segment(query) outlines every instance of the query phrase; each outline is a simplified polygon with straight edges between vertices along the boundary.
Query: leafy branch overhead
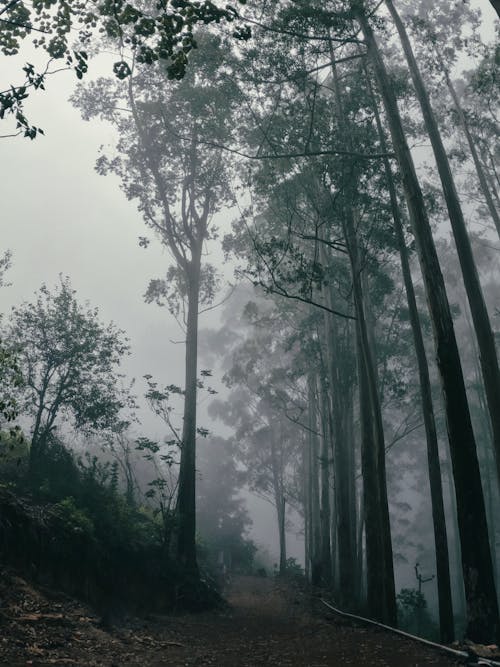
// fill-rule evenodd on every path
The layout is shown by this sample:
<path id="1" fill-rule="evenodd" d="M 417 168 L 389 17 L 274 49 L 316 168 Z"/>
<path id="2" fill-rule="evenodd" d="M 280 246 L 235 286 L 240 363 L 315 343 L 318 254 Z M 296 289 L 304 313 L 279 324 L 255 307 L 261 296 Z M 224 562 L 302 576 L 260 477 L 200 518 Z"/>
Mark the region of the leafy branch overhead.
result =
<path id="1" fill-rule="evenodd" d="M 10 0 L 0 10 L 0 52 L 7 57 L 18 54 L 24 41 L 33 36 L 32 43 L 37 48 L 43 49 L 51 60 L 63 62 L 66 69 L 72 69 L 80 80 L 88 70 L 89 50 L 95 47 L 97 41 L 103 38 L 118 42 L 122 55 L 125 50 L 133 52 L 136 63 L 150 64 L 163 62 L 168 78 L 179 80 L 184 77 L 190 52 L 198 47 L 194 32 L 196 26 L 223 22 L 234 24 L 233 38 L 247 40 L 250 36 L 250 28 L 238 21 L 238 11 L 230 5 L 221 5 L 210 0 L 160 0 L 154 3 L 133 3 L 122 0 L 100 0 L 91 6 L 83 0 L 35 0 L 29 3 L 22 0 Z M 23 102 L 28 97 L 30 89 L 43 89 L 49 70 L 37 73 L 29 62 L 24 68 L 24 82 L 0 92 L 0 119 L 13 114 L 19 130 L 32 140 L 43 130 L 30 124 L 23 111 Z M 113 73 L 119 79 L 126 79 L 131 73 L 130 66 L 124 55 L 113 64 Z M 246 0 L 238 0 L 241 5 Z"/>

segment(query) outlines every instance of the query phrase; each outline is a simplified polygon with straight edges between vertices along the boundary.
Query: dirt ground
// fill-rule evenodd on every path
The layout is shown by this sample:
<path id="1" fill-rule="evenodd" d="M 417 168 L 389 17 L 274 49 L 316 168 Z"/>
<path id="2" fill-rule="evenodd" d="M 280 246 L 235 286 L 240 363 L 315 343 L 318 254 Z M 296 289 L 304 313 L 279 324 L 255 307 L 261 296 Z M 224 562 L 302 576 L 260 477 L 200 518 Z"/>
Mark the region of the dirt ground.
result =
<path id="1" fill-rule="evenodd" d="M 102 628 L 98 617 L 87 607 L 64 596 L 36 589 L 17 577 L 3 577 L 0 586 L 0 665 L 15 666 L 19 665 L 116 666 L 177 666 L 254 667 L 262 665 L 302 667 L 365 666 L 413 667 L 430 665 L 448 667 L 460 664 L 433 650 L 381 630 L 353 626 L 325 613 L 317 604 L 314 610 L 308 599 L 297 591 L 278 585 L 271 579 L 252 577 L 236 577 L 228 592 L 229 607 L 225 610 L 207 613 L 120 619 L 112 629 Z"/>

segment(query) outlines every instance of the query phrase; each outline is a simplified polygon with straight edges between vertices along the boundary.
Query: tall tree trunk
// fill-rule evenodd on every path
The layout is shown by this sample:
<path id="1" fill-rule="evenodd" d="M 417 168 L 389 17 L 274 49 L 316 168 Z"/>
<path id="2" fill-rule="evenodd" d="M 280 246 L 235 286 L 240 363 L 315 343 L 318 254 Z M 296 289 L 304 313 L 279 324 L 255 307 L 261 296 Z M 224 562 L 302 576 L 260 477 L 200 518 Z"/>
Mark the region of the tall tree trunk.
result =
<path id="1" fill-rule="evenodd" d="M 276 498 L 277 508 L 277 515 L 279 530 L 279 550 L 280 554 L 279 561 L 279 571 L 282 576 L 286 573 L 287 560 L 286 541 L 286 500 L 283 495 Z"/>
<path id="2" fill-rule="evenodd" d="M 364 565 L 363 536 L 365 528 L 365 513 L 364 500 L 363 485 L 360 491 L 358 518 L 356 528 L 357 539 L 356 572 L 356 583 L 357 597 L 359 605 L 363 606 L 365 596 Z"/>
<path id="3" fill-rule="evenodd" d="M 332 567 L 331 554 L 330 528 L 331 526 L 330 513 L 330 444 L 332 435 L 329 396 L 325 386 L 325 382 L 320 379 L 322 412 L 323 417 L 322 422 L 321 454 L 320 467 L 321 491 L 320 501 L 321 535 L 322 582 L 325 586 L 329 586 L 331 582 Z"/>
<path id="4" fill-rule="evenodd" d="M 311 582 L 315 587 L 321 585 L 322 572 L 321 571 L 321 538 L 320 515 L 319 472 L 319 449 L 317 409 L 317 390 L 315 377 L 311 374 L 308 379 L 309 426 L 310 444 L 309 454 L 310 458 L 309 471 L 310 469 L 311 507 Z"/>
<path id="5" fill-rule="evenodd" d="M 278 527 L 279 549 L 280 554 L 279 563 L 279 574 L 284 575 L 286 571 L 286 500 L 284 495 L 283 480 L 283 472 L 281 462 L 279 458 L 276 445 L 279 438 L 280 453 L 283 447 L 281 425 L 279 425 L 279 436 L 276 435 L 277 429 L 272 429 L 271 436 L 271 462 L 275 507 L 276 507 Z"/>
<path id="6" fill-rule="evenodd" d="M 460 536 L 458 524 L 456 504 L 456 496 L 454 488 L 453 475 L 452 467 L 448 447 L 445 456 L 444 467 L 448 485 L 449 503 L 449 516 L 451 520 L 450 529 L 452 576 L 453 583 L 452 590 L 455 600 L 454 606 L 455 614 L 461 621 L 465 621 L 467 616 L 465 592 L 462 570 L 462 563 L 460 541 Z"/>
<path id="7" fill-rule="evenodd" d="M 364 432 L 363 476 L 368 475 L 370 489 L 365 488 L 365 498 L 369 498 L 373 513 L 370 520 L 376 523 L 366 532 L 367 550 L 367 568 L 369 569 L 368 600 L 370 611 L 376 619 L 391 625 L 397 625 L 394 572 L 385 465 L 385 443 L 381 409 L 375 365 L 370 344 L 365 309 L 361 276 L 361 269 L 353 203 L 355 194 L 355 174 L 344 167 L 342 187 L 344 194 L 343 219 L 343 231 L 351 269 L 353 296 L 356 318 L 358 350 L 361 356 L 363 384 L 364 408 L 368 410 L 370 424 Z M 345 117 L 332 44 L 331 41 L 329 45 L 332 64 L 336 109 L 341 130 L 346 138 L 350 136 L 348 123 Z M 379 581 L 375 584 L 376 577 Z"/>
<path id="8" fill-rule="evenodd" d="M 483 491 L 485 495 L 485 501 L 490 538 L 490 542 L 494 572 L 495 584 L 497 588 L 497 594 L 499 585 L 497 572 L 498 564 L 496 542 L 495 538 L 496 534 L 496 526 L 493 498 L 494 491 L 500 492 L 500 485 L 494 484 L 494 490 L 491 483 L 491 472 L 494 466 L 494 455 L 489 444 L 492 440 L 492 431 L 491 422 L 488 418 L 488 414 L 484 389 L 478 362 L 477 361 L 478 356 L 476 347 L 473 337 L 473 330 L 465 303 L 462 310 L 470 332 L 472 337 L 474 356 L 474 386 L 479 406 L 480 416 L 480 424 L 481 428 L 478 445 L 478 453 L 483 483 Z M 493 461 L 490 459 L 492 454 Z"/>
<path id="9" fill-rule="evenodd" d="M 305 573 L 306 581 L 310 581 L 310 552 L 311 554 L 310 545 L 311 541 L 310 536 L 311 526 L 310 515 L 310 480 L 309 457 L 309 452 L 310 438 L 308 436 L 303 438 L 302 451 L 303 488 L 304 533 L 304 555 Z"/>
<path id="10" fill-rule="evenodd" d="M 363 489 L 363 498 L 370 500 L 364 503 L 366 558 L 367 607 L 369 614 L 374 618 L 383 622 L 395 624 L 396 610 L 390 609 L 386 601 L 387 596 L 384 578 L 385 572 L 385 551 L 380 528 L 381 523 L 380 512 L 380 494 L 378 476 L 378 465 L 377 448 L 373 426 L 372 410 L 367 376 L 364 357 L 361 350 L 360 335 L 357 327 L 356 331 L 358 354 L 358 381 L 360 396 L 361 443 L 361 454 Z"/>
<path id="11" fill-rule="evenodd" d="M 403 278 L 405 288 L 418 368 L 423 418 L 426 436 L 428 469 L 430 485 L 435 548 L 441 641 L 448 643 L 454 640 L 454 628 L 448 547 L 438 442 L 428 364 L 420 322 L 401 216 L 396 189 L 389 160 L 385 157 L 384 164 L 396 237 L 399 251 Z M 367 83 L 375 116 L 381 149 L 383 153 L 387 153 L 387 146 L 375 96 L 367 72 Z"/>
<path id="12" fill-rule="evenodd" d="M 197 390 L 198 318 L 200 277 L 201 243 L 193 252 L 188 279 L 188 304 L 186 338 L 185 373 L 185 394 L 181 453 L 178 492 L 176 511 L 178 523 L 177 554 L 180 563 L 189 571 L 197 576 L 198 572 L 196 553 L 196 463 L 196 434 Z"/>
<path id="13" fill-rule="evenodd" d="M 447 156 L 425 86 L 423 81 L 404 25 L 391 0 L 386 0 L 386 4 L 397 28 L 410 71 L 434 154 L 444 194 L 461 268 L 479 349 L 479 356 L 493 433 L 493 443 L 497 467 L 498 479 L 500 485 L 500 374 L 495 341 L 474 258 L 460 202 Z"/>
<path id="14" fill-rule="evenodd" d="M 335 473 L 335 507 L 337 515 L 336 527 L 338 555 L 338 577 L 340 602 L 344 607 L 351 606 L 354 583 L 354 573 L 353 568 L 355 555 L 351 538 L 351 526 L 353 518 L 350 513 L 349 461 L 348 448 L 350 444 L 347 439 L 345 430 L 346 416 L 342 408 L 342 395 L 345 389 L 341 378 L 338 339 L 339 333 L 331 313 L 323 311 L 326 343 L 328 374 L 331 401 L 332 443 L 333 462 Z M 323 287 L 323 298 L 328 308 L 333 309 L 333 301 L 332 290 L 328 285 Z M 321 261 L 326 270 L 329 264 L 327 251 L 322 243 L 321 250 Z"/>
<path id="15" fill-rule="evenodd" d="M 353 559 L 351 567 L 352 571 L 354 605 L 358 608 L 361 597 L 360 579 L 358 576 L 359 568 L 358 564 L 357 533 L 356 481 L 355 477 L 356 471 L 356 461 L 355 450 L 356 444 L 354 432 L 354 421 L 353 388 L 354 378 L 351 378 L 351 384 L 346 394 L 347 403 L 346 408 L 346 424 L 344 428 L 345 432 L 346 445 L 348 449 L 347 455 L 348 463 L 347 478 L 348 476 L 348 489 L 350 526 L 350 534 L 351 550 L 353 554 Z M 349 322 L 348 331 L 353 331 Z"/>
<path id="16" fill-rule="evenodd" d="M 455 486 L 458 518 L 462 551 L 462 564 L 467 601 L 468 637 L 482 643 L 495 641 L 499 632 L 497 599 L 495 591 L 486 517 L 476 447 L 463 375 L 454 328 L 443 278 L 435 247 L 422 193 L 403 129 L 394 92 L 372 30 L 365 12 L 363 0 L 354 0 L 353 5 L 356 11 L 384 104 L 391 133 L 393 145 L 400 168 L 402 180 L 418 251 L 435 336 L 437 360 L 444 396 Z"/>

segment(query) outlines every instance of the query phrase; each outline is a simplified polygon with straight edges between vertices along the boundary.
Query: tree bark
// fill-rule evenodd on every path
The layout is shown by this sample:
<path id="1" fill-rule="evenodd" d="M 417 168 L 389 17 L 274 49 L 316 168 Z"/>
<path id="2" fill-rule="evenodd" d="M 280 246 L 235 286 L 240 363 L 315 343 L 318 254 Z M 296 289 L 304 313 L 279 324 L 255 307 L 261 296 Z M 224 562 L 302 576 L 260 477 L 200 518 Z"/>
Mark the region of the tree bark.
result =
<path id="1" fill-rule="evenodd" d="M 310 486 L 311 492 L 310 496 L 311 510 L 311 583 L 315 586 L 320 586 L 322 577 L 321 566 L 321 540 L 320 517 L 319 471 L 319 444 L 317 432 L 317 411 L 316 382 L 314 377 L 311 374 L 308 379 L 309 426 L 310 444 L 309 452 L 310 460 L 309 466 L 310 474 Z"/>
<path id="2" fill-rule="evenodd" d="M 198 316 L 199 304 L 200 272 L 202 241 L 193 248 L 192 258 L 187 276 L 188 282 L 188 304 L 186 338 L 185 367 L 185 395 L 178 493 L 176 511 L 178 524 L 177 547 L 177 555 L 180 562 L 185 569 L 197 575 L 198 571 L 196 552 L 196 431 L 197 397 Z"/>
<path id="3" fill-rule="evenodd" d="M 321 485 L 320 505 L 321 529 L 321 550 L 322 572 L 322 581 L 325 586 L 330 586 L 331 582 L 332 569 L 330 531 L 330 453 L 330 442 L 332 435 L 332 431 L 330 427 L 330 406 L 329 395 L 321 379 L 321 398 L 323 418 L 322 423 L 323 423 L 321 443 L 320 473 Z"/>
<path id="4" fill-rule="evenodd" d="M 479 356 L 493 433 L 493 440 L 499 484 L 500 484 L 500 373 L 494 336 L 482 290 L 460 202 L 447 156 L 425 86 L 419 71 L 405 27 L 391 0 L 386 0 L 386 4 L 398 31 L 408 64 L 434 154 L 444 194 L 461 268 L 479 349 Z"/>
<path id="5" fill-rule="evenodd" d="M 426 436 L 428 469 L 431 497 L 435 548 L 441 642 L 450 643 L 454 640 L 454 626 L 447 535 L 437 433 L 428 364 L 420 322 L 401 216 L 396 189 L 389 160 L 384 157 L 384 164 L 390 201 L 408 306 L 410 323 L 412 330 L 418 369 L 423 418 Z M 387 146 L 376 99 L 367 72 L 367 84 L 371 98 L 382 152 L 387 153 Z"/>
<path id="6" fill-rule="evenodd" d="M 311 529 L 310 528 L 310 481 L 309 458 L 309 451 L 310 437 L 304 437 L 302 448 L 303 491 L 304 530 L 304 553 L 305 573 L 306 581 L 310 581 L 311 568 L 310 567 L 310 555 L 311 551 L 310 546 L 311 541 L 310 536 Z"/>
<path id="7" fill-rule="evenodd" d="M 363 409 L 367 411 L 369 422 L 364 430 L 363 479 L 366 474 L 370 479 L 366 481 L 370 489 L 365 487 L 365 498 L 369 498 L 372 509 L 372 516 L 366 520 L 375 522 L 366 533 L 368 580 L 368 603 L 370 611 L 374 618 L 390 625 L 397 625 L 397 615 L 391 533 L 388 505 L 385 463 L 385 443 L 381 409 L 375 366 L 369 338 L 365 309 L 354 208 L 355 174 L 344 168 L 342 188 L 344 192 L 343 229 L 351 270 L 353 298 L 356 318 L 358 349 L 361 356 L 361 365 L 360 382 L 363 381 Z M 349 137 L 349 128 L 344 112 L 332 45 L 330 41 L 330 49 L 337 115 L 344 136 Z"/>
<path id="8" fill-rule="evenodd" d="M 287 559 L 286 552 L 286 500 L 284 494 L 282 470 L 281 462 L 278 459 L 278 454 L 276 444 L 279 437 L 280 451 L 283 446 L 281 439 L 282 435 L 280 430 L 279 436 L 275 434 L 279 427 L 271 428 L 271 462 L 274 498 L 277 515 L 278 528 L 279 550 L 280 555 L 279 562 L 279 574 L 284 575 L 286 571 L 286 563 Z"/>
<path id="9" fill-rule="evenodd" d="M 443 278 L 435 247 L 422 193 L 403 129 L 394 93 L 371 27 L 367 18 L 362 0 L 354 0 L 353 7 L 356 11 L 384 104 L 391 133 L 393 145 L 400 168 L 405 195 L 415 236 L 435 336 L 437 361 L 444 397 L 456 495 L 458 519 L 462 552 L 462 563 L 467 602 L 468 635 L 472 640 L 482 643 L 496 641 L 499 631 L 498 612 L 485 511 L 476 447 L 463 375 L 454 328 Z"/>
<path id="10" fill-rule="evenodd" d="M 352 607 L 352 596 L 354 585 L 354 566 L 355 554 L 351 538 L 351 527 L 353 519 L 350 510 L 349 445 L 345 428 L 347 416 L 342 409 L 342 396 L 346 389 L 342 380 L 339 365 L 340 361 L 338 351 L 338 334 L 332 314 L 325 311 L 323 315 L 325 333 L 327 370 L 329 380 L 332 430 L 332 446 L 333 462 L 335 473 L 335 507 L 337 515 L 336 527 L 338 556 L 338 577 L 340 602 L 345 607 Z M 328 308 L 333 309 L 332 292 L 328 285 L 323 287 L 323 298 Z M 321 249 L 321 260 L 324 267 L 328 268 L 328 256 L 323 243 Z M 325 457 L 329 452 L 325 451 Z"/>

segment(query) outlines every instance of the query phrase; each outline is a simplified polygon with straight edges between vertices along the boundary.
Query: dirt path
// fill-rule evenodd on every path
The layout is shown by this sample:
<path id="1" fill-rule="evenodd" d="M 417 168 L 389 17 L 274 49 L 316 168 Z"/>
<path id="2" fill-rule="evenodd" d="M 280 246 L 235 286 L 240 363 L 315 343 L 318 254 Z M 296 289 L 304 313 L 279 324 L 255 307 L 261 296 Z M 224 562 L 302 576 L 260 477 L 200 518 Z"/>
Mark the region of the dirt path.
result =
<path id="1" fill-rule="evenodd" d="M 427 648 L 385 632 L 346 625 L 331 617 L 314 613 L 299 595 L 276 585 L 274 581 L 252 577 L 238 577 L 232 584 L 229 596 L 230 607 L 222 612 L 191 615 L 157 616 L 142 620 L 129 620 L 120 627 L 109 631 L 99 628 L 97 619 L 86 607 L 67 599 L 49 599 L 17 578 L 9 588 L 0 589 L 0 664 L 12 666 L 23 665 L 79 665 L 83 667 L 132 665 L 137 667 L 172 666 L 257 667 L 261 665 L 302 667 L 363 666 L 412 667 L 430 665 L 448 667 L 458 664 Z"/>

